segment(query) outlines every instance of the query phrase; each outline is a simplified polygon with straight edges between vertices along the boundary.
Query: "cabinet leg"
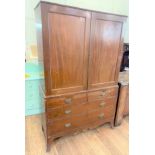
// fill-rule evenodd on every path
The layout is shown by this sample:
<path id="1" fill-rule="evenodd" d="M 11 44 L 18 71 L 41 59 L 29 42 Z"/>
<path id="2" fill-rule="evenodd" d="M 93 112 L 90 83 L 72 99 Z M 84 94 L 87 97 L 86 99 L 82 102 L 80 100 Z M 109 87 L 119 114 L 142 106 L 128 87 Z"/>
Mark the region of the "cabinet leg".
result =
<path id="1" fill-rule="evenodd" d="M 44 133 L 44 129 L 42 125 L 42 130 Z"/>
<path id="2" fill-rule="evenodd" d="M 116 126 L 122 125 L 121 124 L 123 120 L 123 116 L 118 116 L 120 117 L 116 117 L 115 123 L 115 127 Z"/>
<path id="3" fill-rule="evenodd" d="M 46 152 L 50 152 L 51 148 L 51 146 L 53 143 L 54 139 L 47 139 L 46 148 Z"/>
<path id="4" fill-rule="evenodd" d="M 114 127 L 114 122 L 112 120 L 110 123 L 111 128 L 113 129 Z"/>
<path id="5" fill-rule="evenodd" d="M 50 152 L 50 149 L 51 145 L 49 144 L 47 144 L 46 148 L 46 152 Z"/>
<path id="6" fill-rule="evenodd" d="M 116 121 L 115 124 L 115 126 L 117 126 L 121 125 L 122 122 L 120 121 Z"/>

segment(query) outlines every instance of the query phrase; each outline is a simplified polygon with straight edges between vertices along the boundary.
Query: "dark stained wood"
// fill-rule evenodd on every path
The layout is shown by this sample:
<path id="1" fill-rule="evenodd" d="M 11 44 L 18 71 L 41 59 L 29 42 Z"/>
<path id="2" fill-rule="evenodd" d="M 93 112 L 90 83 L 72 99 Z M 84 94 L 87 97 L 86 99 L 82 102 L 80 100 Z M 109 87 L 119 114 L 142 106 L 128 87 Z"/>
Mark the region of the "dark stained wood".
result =
<path id="1" fill-rule="evenodd" d="M 69 118 L 75 115 L 80 115 L 85 113 L 85 114 L 95 110 L 102 110 L 108 107 L 113 107 L 113 110 L 110 111 L 114 114 L 113 115 L 115 114 L 115 109 L 117 97 L 112 97 L 110 98 L 106 98 L 102 100 L 89 101 L 89 103 L 85 102 L 87 103 L 81 103 L 79 102 L 78 104 L 74 105 L 66 105 L 55 108 L 48 108 L 47 112 L 48 122 L 52 122 L 53 120 L 57 120 L 61 119 L 69 117 L 67 118 Z"/>
<path id="2" fill-rule="evenodd" d="M 110 118 L 115 116 L 113 114 L 114 106 L 108 106 L 103 109 L 95 110 L 92 112 L 88 113 L 88 118 L 90 122 L 94 122 L 99 121 L 99 122 L 104 120 L 106 118 Z"/>
<path id="3" fill-rule="evenodd" d="M 56 97 L 50 98 L 46 100 L 46 104 L 48 108 L 53 108 L 58 107 L 74 105 L 76 104 L 83 103 L 87 102 L 87 94 L 85 93 L 80 94 L 68 95 L 67 95 L 59 97 Z"/>
<path id="4" fill-rule="evenodd" d="M 112 83 L 114 84 L 118 81 L 115 79 L 115 75 L 117 67 L 118 56 L 120 52 L 121 39 L 122 27 L 123 23 L 119 21 L 112 21 L 111 17 L 108 21 L 104 14 L 92 13 L 91 28 L 91 37 L 90 50 L 89 69 L 89 81 L 88 85 L 89 89 L 95 88 L 98 87 L 102 87 L 106 84 L 110 84 Z"/>
<path id="5" fill-rule="evenodd" d="M 73 115 L 68 117 L 62 118 L 64 119 L 53 120 L 49 122 L 48 128 L 49 136 L 52 132 L 52 135 L 56 134 L 60 132 L 64 133 L 65 136 L 66 132 L 66 131 L 76 129 L 78 132 L 78 128 L 85 126 L 88 126 L 90 123 L 99 122 L 99 124 L 103 124 L 101 123 L 110 121 L 109 122 L 114 119 L 115 109 L 115 104 L 113 105 L 108 104 L 110 105 L 106 106 L 103 108 L 100 107 L 91 111 L 89 111 L 86 113 L 79 115 Z M 115 100 L 116 102 L 116 99 Z"/>
<path id="6" fill-rule="evenodd" d="M 129 114 L 129 87 L 128 76 L 129 76 L 128 72 L 122 72 L 121 74 L 120 72 L 119 81 L 119 91 L 118 100 L 116 112 L 115 123 L 116 126 L 120 125 L 122 123 L 123 117 Z"/>
<path id="7" fill-rule="evenodd" d="M 50 75 L 49 70 L 50 56 L 48 50 L 49 50 L 49 46 L 48 42 L 49 38 L 47 34 L 48 34 L 48 28 L 47 23 L 48 19 L 47 16 L 44 15 L 47 13 L 47 6 L 43 5 L 39 5 L 41 13 L 41 17 L 42 23 L 41 22 L 42 32 L 42 37 L 43 49 L 43 53 L 44 69 L 44 73 L 45 79 L 44 77 L 45 86 L 45 90 L 44 88 L 45 94 L 45 96 L 49 94 L 50 90 L 49 83 L 50 82 L 49 79 L 50 81 L 49 77 Z"/>
<path id="8" fill-rule="evenodd" d="M 35 18 L 36 26 L 37 42 L 37 46 L 38 56 L 38 60 L 41 67 L 42 65 L 42 69 L 39 71 L 45 74 L 47 73 L 45 73 L 46 71 L 45 66 L 46 62 L 44 61 L 45 59 L 44 55 L 43 42 L 43 37 L 42 20 L 42 14 L 41 5 L 39 5 L 35 10 Z M 46 118 L 46 114 L 45 110 L 46 108 L 44 104 L 45 89 L 45 80 L 42 80 L 42 82 L 40 82 L 39 93 L 41 97 L 42 101 L 41 100 L 42 105 L 42 109 L 43 113 L 41 115 L 42 129 L 44 133 L 45 137 L 45 141 L 47 144 L 47 127 Z"/>
<path id="9" fill-rule="evenodd" d="M 42 129 L 45 135 L 47 150 L 48 152 L 50 148 L 50 145 L 53 141 L 56 138 L 86 129 L 96 128 L 96 127 L 108 122 L 111 123 L 111 127 L 113 127 L 116 107 L 116 103 L 118 91 L 118 73 L 120 64 L 122 43 L 122 27 L 125 16 L 116 15 L 99 12 L 61 5 L 58 5 L 54 3 L 40 2 L 35 10 L 36 14 L 36 23 L 38 24 L 37 31 L 37 35 L 39 56 L 39 60 L 42 64 L 44 68 L 44 73 L 45 77 L 40 87 L 40 93 L 42 97 L 43 108 L 42 121 Z M 42 86 L 44 82 L 46 86 Z"/>
<path id="10" fill-rule="evenodd" d="M 74 115 L 80 115 L 87 112 L 87 103 L 81 103 L 83 104 L 78 103 L 80 104 L 67 106 L 56 108 L 48 108 L 48 112 L 47 113 L 49 122 L 54 120 L 59 119 L 70 117 L 72 117 Z"/>
<path id="11" fill-rule="evenodd" d="M 43 29 L 44 51 L 44 56 L 46 60 L 45 68 L 45 75 L 46 91 L 47 89 L 46 95 L 59 94 L 76 91 L 86 90 L 87 86 L 87 73 L 88 51 L 89 40 L 90 18 L 90 12 L 85 11 L 77 10 L 70 8 L 66 9 L 65 7 L 50 5 L 44 3 L 40 6 L 42 6 Z"/>
<path id="12" fill-rule="evenodd" d="M 36 33 L 37 31 L 36 35 L 37 33 L 37 42 L 38 56 L 38 60 L 39 62 L 43 62 L 43 47 L 42 32 L 42 22 L 41 15 L 41 11 L 40 4 L 38 8 L 37 7 L 35 11 L 35 15 L 36 19 L 35 17 L 36 26 L 35 29 L 36 27 Z"/>
<path id="13" fill-rule="evenodd" d="M 85 46 L 85 38 L 87 39 L 85 30 L 85 26 L 87 25 L 86 21 L 84 17 L 79 17 L 71 15 L 67 15 L 54 13 L 50 13 L 49 16 L 49 28 L 50 44 L 51 66 L 51 78 L 52 82 L 51 87 L 52 94 L 54 94 L 60 92 L 69 91 L 69 92 L 74 90 L 79 91 L 85 89 L 86 89 L 87 85 L 86 76 L 87 78 L 87 70 L 86 66 L 88 51 L 84 48 Z M 75 37 L 72 36 L 77 36 Z"/>
<path id="14" fill-rule="evenodd" d="M 70 130 L 78 128 L 83 125 L 86 124 L 87 120 L 86 117 L 87 119 L 86 115 L 82 115 L 78 116 L 73 116 L 70 118 L 65 118 L 61 120 L 57 120 L 52 122 L 53 123 L 50 123 L 48 128 L 49 128 L 48 134 L 50 135 L 53 134 L 51 135 L 56 134 L 62 132 L 64 133 Z"/>
<path id="15" fill-rule="evenodd" d="M 37 39 L 37 46 L 38 56 L 38 60 L 40 68 L 39 69 L 40 73 L 44 73 L 44 59 L 43 44 L 42 25 L 42 19 L 41 10 L 41 6 L 39 5 L 37 9 L 36 7 L 35 14 L 35 18 L 36 16 L 35 20 L 36 24 L 35 24 Z M 41 86 L 44 91 L 45 91 L 45 84 L 43 79 L 40 83 Z"/>

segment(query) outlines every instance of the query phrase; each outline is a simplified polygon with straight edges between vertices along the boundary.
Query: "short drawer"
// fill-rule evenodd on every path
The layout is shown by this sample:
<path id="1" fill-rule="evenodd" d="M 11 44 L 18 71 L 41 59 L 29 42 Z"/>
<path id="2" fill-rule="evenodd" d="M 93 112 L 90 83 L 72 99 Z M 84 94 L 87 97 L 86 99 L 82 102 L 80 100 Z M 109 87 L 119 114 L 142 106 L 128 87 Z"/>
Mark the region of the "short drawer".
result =
<path id="1" fill-rule="evenodd" d="M 105 98 L 102 100 L 89 101 L 88 105 L 87 106 L 88 112 L 94 111 L 96 108 L 96 110 L 99 109 L 97 110 L 105 108 L 108 106 L 115 106 L 116 104 L 116 102 L 117 98 L 115 97 L 111 97 L 113 98 Z"/>
<path id="2" fill-rule="evenodd" d="M 88 118 L 90 122 L 103 121 L 108 119 L 112 117 L 114 117 L 115 111 L 115 106 L 111 105 L 112 106 L 108 106 L 102 109 L 98 109 L 90 112 L 88 112 Z"/>
<path id="3" fill-rule="evenodd" d="M 47 98 L 46 104 L 48 108 L 52 108 L 50 107 L 54 108 L 55 107 L 66 106 L 64 105 L 69 106 L 75 104 L 83 103 L 87 102 L 87 98 L 86 93 L 83 93 L 83 94 L 67 95 L 66 95 L 62 97 L 55 97 L 48 99 Z"/>
<path id="4" fill-rule="evenodd" d="M 61 119 L 65 117 L 69 117 L 73 115 L 79 115 L 83 114 L 87 112 L 87 103 L 81 103 L 83 104 L 79 104 L 67 106 L 65 105 L 60 107 L 54 108 L 48 108 L 47 111 L 47 116 L 49 120 L 52 119 Z"/>
<path id="5" fill-rule="evenodd" d="M 88 101 L 101 100 L 105 98 L 109 98 L 112 97 L 117 96 L 118 91 L 118 87 L 113 87 L 111 88 L 107 88 L 95 91 L 91 92 L 88 93 Z"/>
<path id="6" fill-rule="evenodd" d="M 59 120 L 54 121 L 48 125 L 48 134 L 51 135 L 49 134 L 54 134 L 62 132 L 66 132 L 71 130 L 79 128 L 85 125 L 86 124 L 88 120 L 87 121 L 87 116 L 85 115 L 82 115 L 78 116 L 73 116 L 65 119 Z"/>

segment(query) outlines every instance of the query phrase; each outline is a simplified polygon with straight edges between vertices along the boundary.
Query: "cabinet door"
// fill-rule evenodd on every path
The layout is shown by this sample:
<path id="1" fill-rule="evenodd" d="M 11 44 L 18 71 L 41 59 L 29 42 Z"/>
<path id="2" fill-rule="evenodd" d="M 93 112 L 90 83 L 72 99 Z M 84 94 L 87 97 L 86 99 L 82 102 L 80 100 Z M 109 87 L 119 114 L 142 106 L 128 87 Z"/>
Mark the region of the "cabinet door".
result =
<path id="1" fill-rule="evenodd" d="M 90 47 L 89 68 L 89 89 L 94 88 L 99 88 L 105 86 L 109 86 L 115 84 L 117 81 L 117 73 L 119 69 L 120 61 L 117 60 L 119 60 L 121 41 L 122 25 L 122 21 L 123 19 L 121 17 L 112 15 L 96 13 L 92 13 L 91 28 L 91 38 Z"/>
<path id="2" fill-rule="evenodd" d="M 49 5 L 47 11 L 48 9 L 47 16 L 47 24 L 45 25 L 48 30 L 46 40 L 48 36 L 48 54 L 49 66 L 46 67 L 48 71 L 48 87 L 50 90 L 51 94 L 56 94 L 77 91 L 81 91 L 87 89 L 87 81 L 88 51 L 89 43 L 90 21 L 90 16 L 91 16 L 90 12 L 61 6 Z"/>

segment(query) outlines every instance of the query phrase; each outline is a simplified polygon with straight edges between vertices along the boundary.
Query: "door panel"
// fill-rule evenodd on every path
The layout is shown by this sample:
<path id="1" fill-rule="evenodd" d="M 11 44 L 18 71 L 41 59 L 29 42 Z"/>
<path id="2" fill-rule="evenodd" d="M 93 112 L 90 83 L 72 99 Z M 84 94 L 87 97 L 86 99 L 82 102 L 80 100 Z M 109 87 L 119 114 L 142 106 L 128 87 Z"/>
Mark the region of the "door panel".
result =
<path id="1" fill-rule="evenodd" d="M 115 81 L 115 76 L 117 64 L 118 57 L 119 53 L 122 27 L 122 23 L 119 21 L 115 21 L 104 19 L 104 16 L 97 16 L 96 12 L 92 17 L 92 23 L 91 21 L 92 26 L 91 31 L 91 45 L 90 52 L 89 71 L 89 88 L 93 88 L 100 87 L 107 85 L 113 84 L 117 81 Z"/>
<path id="2" fill-rule="evenodd" d="M 76 91 L 85 90 L 87 87 L 87 78 L 88 48 L 90 21 L 90 17 L 86 15 L 87 16 L 80 16 L 72 15 L 72 13 L 66 12 L 64 10 L 63 14 L 61 9 L 61 13 L 57 12 L 52 12 L 48 14 L 49 41 L 50 61 L 50 77 L 52 82 L 51 83 L 51 90 L 52 94 L 62 93 Z"/>

